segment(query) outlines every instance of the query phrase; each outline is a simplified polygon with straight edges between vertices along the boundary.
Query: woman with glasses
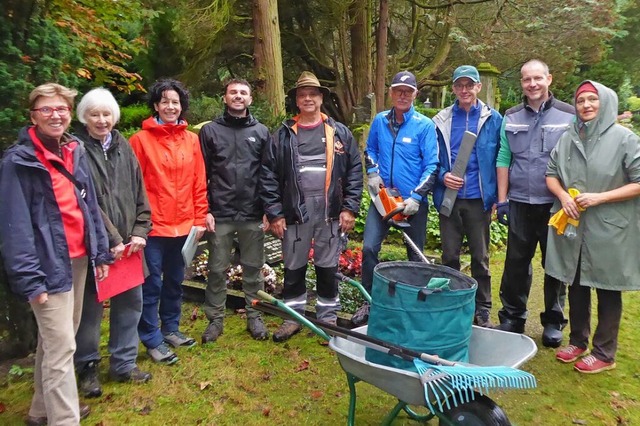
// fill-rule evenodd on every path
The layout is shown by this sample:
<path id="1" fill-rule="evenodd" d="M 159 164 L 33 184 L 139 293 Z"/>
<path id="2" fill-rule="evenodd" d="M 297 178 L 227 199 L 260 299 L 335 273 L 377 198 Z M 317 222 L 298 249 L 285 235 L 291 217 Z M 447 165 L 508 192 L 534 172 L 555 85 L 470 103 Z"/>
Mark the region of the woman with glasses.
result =
<path id="1" fill-rule="evenodd" d="M 76 91 L 54 83 L 49 83 L 34 88 L 29 97 L 31 125 L 20 130 L 17 143 L 5 151 L 0 167 L 0 249 L 12 290 L 30 303 L 38 325 L 38 340 L 34 372 L 35 390 L 26 424 L 31 425 L 59 424 L 74 425 L 89 413 L 89 406 L 79 404 L 73 361 L 75 346 L 75 334 L 80 320 L 87 269 L 95 265 L 96 280 L 101 280 L 108 275 L 108 263 L 112 260 L 84 148 L 80 142 L 66 132 L 71 120 L 71 111 Z"/>
<path id="2" fill-rule="evenodd" d="M 121 259 L 128 245 L 127 256 L 144 249 L 151 226 L 151 213 L 138 162 L 129 143 L 114 127 L 120 117 L 120 109 L 112 94 L 104 88 L 96 88 L 85 94 L 78 105 L 77 115 L 81 125 L 75 135 L 84 142 L 99 204 L 102 210 L 109 240 L 109 247 L 116 259 Z M 138 285 L 115 296 L 110 299 L 109 344 L 110 361 L 109 376 L 113 381 L 143 383 L 151 379 L 151 374 L 140 370 L 136 363 L 139 342 L 137 328 L 142 312 L 142 286 Z M 88 273 L 81 323 L 76 336 L 77 349 L 75 356 L 75 364 L 81 393 L 86 397 L 99 397 L 102 393 L 98 374 L 100 333 L 100 327 L 103 314 L 103 303 L 97 301 L 96 287 L 93 275 Z"/>
<path id="3" fill-rule="evenodd" d="M 618 110 L 618 98 L 614 91 L 595 81 L 586 81 L 579 85 L 575 93 L 576 119 L 572 126 L 563 134 L 551 154 L 546 173 L 547 187 L 557 198 L 550 212 L 555 213 L 562 209 L 567 216 L 580 222 L 573 232 L 558 233 L 553 226 L 549 230 L 545 271 L 552 276 L 568 284 L 569 320 L 570 328 L 569 345 L 556 351 L 556 359 L 565 363 L 573 363 L 578 372 L 592 374 L 616 368 L 615 360 L 622 309 L 622 290 L 640 290 L 640 263 L 637 258 L 640 251 L 640 138 L 630 130 L 616 123 Z M 592 350 L 590 354 L 592 288 L 597 295 L 597 324 L 592 339 Z"/>
<path id="4" fill-rule="evenodd" d="M 138 333 L 150 356 L 156 362 L 173 365 L 179 358 L 169 347 L 190 347 L 196 344 L 195 340 L 179 331 L 184 273 L 185 266 L 181 253 L 182 248 L 192 227 L 196 227 L 198 240 L 204 234 L 206 217 L 208 212 L 205 166 L 197 134 L 187 131 L 187 124 L 184 118 L 189 102 L 188 92 L 180 82 L 170 79 L 156 81 L 150 88 L 148 103 L 154 114 L 142 123 L 142 129 L 130 138 L 131 145 L 139 161 L 151 207 L 151 218 L 153 225 L 144 251 L 149 273 L 143 286 L 143 312 L 138 328 Z M 158 315 L 162 324 L 159 326 Z"/>

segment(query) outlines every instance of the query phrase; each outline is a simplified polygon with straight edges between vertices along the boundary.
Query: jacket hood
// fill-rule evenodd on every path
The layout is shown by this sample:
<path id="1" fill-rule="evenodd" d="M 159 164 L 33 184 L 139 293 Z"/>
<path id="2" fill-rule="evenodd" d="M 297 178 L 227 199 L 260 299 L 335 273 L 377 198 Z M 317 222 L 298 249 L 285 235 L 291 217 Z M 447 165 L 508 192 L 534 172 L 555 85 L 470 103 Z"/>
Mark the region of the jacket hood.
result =
<path id="1" fill-rule="evenodd" d="M 578 131 L 583 124 L 586 124 L 588 129 L 588 133 L 594 135 L 598 135 L 602 133 L 614 124 L 617 120 L 618 102 L 618 96 L 613 90 L 597 82 L 589 80 L 585 80 L 577 87 L 574 93 L 574 103 L 575 105 L 577 91 L 580 86 L 587 82 L 591 83 L 596 89 L 598 91 L 599 101 L 599 109 L 596 118 L 587 123 L 582 122 L 576 111 L 576 131 Z"/>
<path id="2" fill-rule="evenodd" d="M 90 135 L 85 125 L 79 124 L 74 131 L 74 135 L 83 142 L 84 142 L 86 147 L 90 143 L 97 144 L 101 146 L 101 141 L 94 138 Z M 114 129 L 110 132 L 112 137 L 111 147 L 116 147 L 126 139 L 124 137 L 118 130 Z"/>
<path id="3" fill-rule="evenodd" d="M 252 115 L 247 107 L 247 115 L 243 117 L 236 117 L 229 114 L 226 105 L 225 107 L 223 115 L 215 119 L 214 121 L 226 127 L 249 127 L 257 124 L 258 120 Z"/>
<path id="4" fill-rule="evenodd" d="M 186 130 L 188 125 L 186 121 L 182 121 L 178 124 L 160 124 L 156 121 L 155 117 L 152 116 L 143 121 L 142 125 L 142 129 L 149 131 L 158 137 L 175 134 Z"/>

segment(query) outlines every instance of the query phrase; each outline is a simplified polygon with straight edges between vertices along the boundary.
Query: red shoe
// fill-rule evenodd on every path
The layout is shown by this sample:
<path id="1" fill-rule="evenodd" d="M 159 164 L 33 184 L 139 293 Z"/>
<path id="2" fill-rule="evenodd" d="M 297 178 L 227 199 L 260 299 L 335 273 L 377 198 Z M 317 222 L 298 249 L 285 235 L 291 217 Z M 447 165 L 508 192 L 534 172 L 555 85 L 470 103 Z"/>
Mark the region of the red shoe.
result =
<path id="1" fill-rule="evenodd" d="M 583 349 L 573 345 L 569 345 L 565 347 L 560 349 L 556 353 L 556 359 L 562 362 L 566 363 L 570 363 L 576 361 L 580 357 L 585 356 L 589 354 L 589 348 Z"/>
<path id="2" fill-rule="evenodd" d="M 594 355 L 590 355 L 585 357 L 579 361 L 574 365 L 574 369 L 582 373 L 591 374 L 599 373 L 600 372 L 614 369 L 616 366 L 615 362 L 605 362 L 598 359 Z"/>

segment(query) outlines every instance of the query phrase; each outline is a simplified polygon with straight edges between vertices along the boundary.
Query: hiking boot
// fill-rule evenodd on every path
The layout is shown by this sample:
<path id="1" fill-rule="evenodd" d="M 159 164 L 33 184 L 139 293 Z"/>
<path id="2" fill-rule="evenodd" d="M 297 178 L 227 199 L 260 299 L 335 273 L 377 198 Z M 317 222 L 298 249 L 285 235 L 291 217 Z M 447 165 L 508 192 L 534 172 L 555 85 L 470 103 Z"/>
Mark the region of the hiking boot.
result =
<path id="1" fill-rule="evenodd" d="M 552 348 L 556 348 L 560 346 L 562 342 L 563 336 L 562 329 L 562 325 L 558 324 L 545 324 L 542 336 L 542 340 L 543 346 Z"/>
<path id="2" fill-rule="evenodd" d="M 47 426 L 47 417 L 36 417 L 28 415 L 24 420 L 26 426 Z M 80 421 L 88 417 L 91 411 L 90 407 L 89 405 L 80 403 L 79 407 Z"/>
<path id="3" fill-rule="evenodd" d="M 370 310 L 370 305 L 368 302 L 364 302 L 351 317 L 351 321 L 354 326 L 360 326 L 365 324 L 368 322 Z"/>
<path id="4" fill-rule="evenodd" d="M 163 363 L 169 365 L 173 364 L 178 361 L 177 355 L 163 342 L 158 346 L 154 348 L 147 349 L 147 352 L 154 362 Z"/>
<path id="5" fill-rule="evenodd" d="M 523 334 L 525 330 L 525 326 L 524 322 L 517 321 L 511 320 L 506 320 L 495 326 L 493 328 L 497 330 L 500 330 L 514 333 Z"/>
<path id="6" fill-rule="evenodd" d="M 615 362 L 605 362 L 598 359 L 593 355 L 588 355 L 580 360 L 574 365 L 574 369 L 581 373 L 592 374 L 614 369 L 616 366 Z"/>
<path id="7" fill-rule="evenodd" d="M 122 383 L 126 382 L 137 383 L 145 383 L 149 381 L 152 377 L 151 373 L 142 371 L 136 366 L 131 370 L 125 373 L 117 374 L 119 373 L 110 372 L 110 377 L 113 381 Z"/>
<path id="8" fill-rule="evenodd" d="M 481 327 L 486 328 L 493 328 L 493 324 L 491 323 L 489 310 L 485 309 L 480 309 L 475 313 L 474 318 L 474 324 Z"/>
<path id="9" fill-rule="evenodd" d="M 556 353 L 556 359 L 560 361 L 565 363 L 569 363 L 573 362 L 579 358 L 585 356 L 589 354 L 589 349 L 587 348 L 583 349 L 573 345 L 569 345 L 565 347 L 560 349 Z"/>
<path id="10" fill-rule="evenodd" d="M 269 333 L 261 317 L 257 316 L 258 317 L 248 318 L 247 321 L 247 329 L 250 333 L 253 339 L 262 341 L 268 339 Z"/>
<path id="11" fill-rule="evenodd" d="M 101 385 L 98 376 L 98 363 L 95 361 L 90 361 L 78 374 L 78 380 L 80 393 L 87 398 L 96 398 L 102 395 Z"/>
<path id="12" fill-rule="evenodd" d="M 274 332 L 273 337 L 273 342 L 283 342 L 287 340 L 300 331 L 302 327 L 299 323 L 289 320 L 285 320 L 281 326 Z"/>
<path id="13" fill-rule="evenodd" d="M 201 337 L 203 344 L 211 342 L 215 342 L 219 337 L 219 336 L 223 334 L 223 323 L 220 321 L 211 321 L 208 325 Z"/>
<path id="14" fill-rule="evenodd" d="M 179 331 L 175 331 L 164 335 L 164 341 L 171 345 L 175 348 L 182 347 L 187 347 L 185 348 L 193 347 L 196 343 L 195 339 L 187 336 Z"/>

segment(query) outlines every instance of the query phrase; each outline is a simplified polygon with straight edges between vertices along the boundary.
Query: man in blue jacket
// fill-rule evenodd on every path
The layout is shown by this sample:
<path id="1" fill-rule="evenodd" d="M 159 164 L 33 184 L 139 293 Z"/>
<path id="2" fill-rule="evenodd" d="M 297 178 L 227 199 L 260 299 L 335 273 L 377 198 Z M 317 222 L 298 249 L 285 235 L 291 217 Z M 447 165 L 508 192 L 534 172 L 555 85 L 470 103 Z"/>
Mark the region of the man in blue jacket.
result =
<path id="1" fill-rule="evenodd" d="M 436 179 L 438 159 L 435 129 L 432 120 L 414 110 L 413 102 L 418 94 L 416 77 L 406 70 L 394 75 L 389 93 L 393 106 L 390 110 L 379 113 L 372 122 L 365 152 L 366 169 L 368 180 L 368 188 L 372 196 L 378 193 L 382 184 L 386 187 L 395 188 L 399 191 L 405 202 L 404 214 L 409 216 L 408 221 L 412 226 L 405 231 L 421 251 L 425 243 L 428 207 L 427 194 L 431 191 Z M 378 256 L 382 242 L 389 230 L 389 224 L 384 222 L 373 204 L 371 204 L 367 216 L 364 233 L 362 275 L 362 285 L 371 293 L 374 267 L 379 263 Z M 351 319 L 357 325 L 367 322 L 369 306 L 365 303 Z M 408 259 L 412 261 L 420 261 L 420 256 L 407 246 Z"/>
<path id="2" fill-rule="evenodd" d="M 446 187 L 459 191 L 451 213 L 448 217 L 440 213 L 440 231 L 442 247 L 442 264 L 460 271 L 460 255 L 463 239 L 466 235 L 471 256 L 471 275 L 477 282 L 475 324 L 485 327 L 490 327 L 491 291 L 491 278 L 489 268 L 489 230 L 492 211 L 495 207 L 497 194 L 496 161 L 499 146 L 502 118 L 499 113 L 476 98 L 482 87 L 477 69 L 473 66 L 463 65 L 455 70 L 453 76 L 453 91 L 457 98 L 453 105 L 439 112 L 434 118 L 438 136 L 440 169 L 437 183 L 434 190 L 434 203 L 439 212 L 442 204 Z M 451 172 L 461 146 L 463 135 L 466 130 L 478 135 L 469 159 L 464 177 L 454 176 Z"/>

